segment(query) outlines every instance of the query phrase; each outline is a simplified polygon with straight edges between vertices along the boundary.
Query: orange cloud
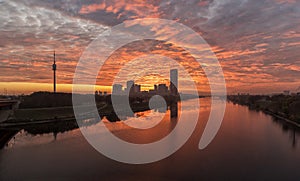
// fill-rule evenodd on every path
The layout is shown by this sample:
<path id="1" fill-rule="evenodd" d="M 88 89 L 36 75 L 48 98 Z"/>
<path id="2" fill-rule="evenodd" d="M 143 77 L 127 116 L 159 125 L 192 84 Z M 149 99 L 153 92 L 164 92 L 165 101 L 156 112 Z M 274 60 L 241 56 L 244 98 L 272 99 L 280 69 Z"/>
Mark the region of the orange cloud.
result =
<path id="1" fill-rule="evenodd" d="M 87 14 L 95 12 L 101 10 L 105 10 L 106 6 L 105 2 L 100 3 L 102 4 L 93 4 L 84 6 L 80 9 L 79 13 L 82 14 Z"/>
<path id="2" fill-rule="evenodd" d="M 82 7 L 79 12 L 80 14 L 84 14 L 95 13 L 95 12 L 103 10 L 109 13 L 119 14 L 118 18 L 119 17 L 123 15 L 127 15 L 132 18 L 137 17 L 137 18 L 148 17 L 150 18 L 159 17 L 158 9 L 159 7 L 152 4 L 146 1 L 134 0 L 129 0 L 131 1 L 125 0 L 114 0 L 110 1 L 103 1 L 102 3 L 98 4 L 91 4 L 82 6 Z"/>
<path id="3" fill-rule="evenodd" d="M 99 72 L 97 80 L 97 85 L 102 85 L 111 86 L 118 72 L 129 62 L 139 57 L 146 55 L 152 54 L 161 55 L 177 61 L 189 74 L 196 84 L 199 92 L 203 92 L 207 93 L 211 91 L 205 74 L 202 68 L 200 67 L 198 62 L 187 52 L 181 48 L 174 45 L 171 46 L 170 43 L 166 43 L 157 41 L 149 40 L 145 40 L 131 43 L 126 46 L 121 48 L 113 53 L 107 60 L 104 65 Z M 152 90 L 154 84 L 164 83 L 169 84 L 168 77 L 161 77 L 157 75 L 151 74 L 143 76 L 138 76 L 136 82 L 142 84 L 143 88 L 147 90 L 147 89 L 151 88 Z M 159 65 L 155 64 L 143 65 L 139 64 L 130 67 L 127 71 L 130 72 L 138 72 L 144 69 L 152 70 L 157 69 Z M 183 79 L 186 77 L 182 77 L 178 79 Z M 122 80 L 125 82 L 128 80 Z"/>

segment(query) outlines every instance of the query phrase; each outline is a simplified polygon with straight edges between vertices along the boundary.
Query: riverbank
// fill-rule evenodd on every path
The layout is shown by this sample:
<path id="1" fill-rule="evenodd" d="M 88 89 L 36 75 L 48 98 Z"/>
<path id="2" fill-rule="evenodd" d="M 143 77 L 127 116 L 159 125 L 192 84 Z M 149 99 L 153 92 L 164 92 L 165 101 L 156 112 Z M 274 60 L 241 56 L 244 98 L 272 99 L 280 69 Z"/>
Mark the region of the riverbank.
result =
<path id="1" fill-rule="evenodd" d="M 276 114 L 269 111 L 265 111 L 267 110 L 263 111 L 264 113 L 272 116 L 279 119 L 284 121 L 295 126 L 299 127 L 300 129 L 300 124 L 294 121 L 288 119 Z"/>
<path id="2" fill-rule="evenodd" d="M 72 101 L 72 94 L 68 93 L 57 93 L 41 92 L 37 92 L 27 96 L 23 96 L 19 97 L 20 104 L 18 109 L 14 111 L 14 114 L 7 120 L 0 124 L 0 128 L 2 127 L 31 125 L 40 124 L 45 124 L 61 122 L 76 121 Z M 95 96 L 95 100 L 97 109 L 97 112 L 90 112 L 93 110 L 93 106 L 88 102 L 80 102 L 76 109 L 78 108 L 84 112 L 84 119 L 94 118 L 97 113 L 101 118 L 106 117 L 109 121 L 114 122 L 118 121 L 127 117 L 133 117 L 135 112 L 140 112 L 149 110 L 149 102 L 151 98 L 151 94 L 142 94 L 141 97 L 134 96 L 129 98 L 126 96 L 122 95 L 118 95 L 114 98 L 121 102 L 125 102 L 129 99 L 129 103 L 132 111 L 121 110 L 119 111 L 115 111 L 112 105 L 111 95 L 77 95 L 84 100 L 90 100 L 86 98 L 91 98 L 91 96 Z M 181 94 L 180 97 L 172 95 L 163 95 L 167 105 L 169 106 L 177 103 L 182 100 L 187 100 L 191 99 L 198 98 L 198 96 L 186 94 Z M 124 105 L 120 105 L 119 108 L 123 109 Z M 116 112 L 123 114 L 117 116 Z"/>
<path id="3" fill-rule="evenodd" d="M 277 118 L 281 119 L 285 121 L 298 127 L 300 127 L 300 109 L 299 111 L 300 103 L 300 96 L 293 96 L 277 95 L 273 96 L 259 95 L 230 95 L 232 96 L 228 96 L 228 100 L 236 104 L 247 106 L 250 109 L 262 111 L 265 113 Z"/>
<path id="4" fill-rule="evenodd" d="M 15 111 L 14 115 L 12 118 L 5 121 L 0 124 L 0 128 L 8 128 L 28 126 L 47 124 L 55 124 L 63 122 L 76 122 L 76 118 L 72 106 L 67 106 L 63 107 L 40 108 L 20 109 Z M 96 113 L 89 111 L 92 110 L 92 106 L 81 106 L 80 108 L 85 112 L 84 119 L 88 119 L 93 118 L 95 114 L 99 114 L 101 118 L 105 117 L 111 122 L 121 121 L 116 114 L 112 105 L 103 102 L 97 104 L 97 109 L 98 109 Z M 149 110 L 149 102 L 142 102 L 140 103 L 132 103 L 131 108 L 133 113 L 145 111 Z M 127 113 L 122 113 L 122 116 L 129 117 L 135 116 Z"/>

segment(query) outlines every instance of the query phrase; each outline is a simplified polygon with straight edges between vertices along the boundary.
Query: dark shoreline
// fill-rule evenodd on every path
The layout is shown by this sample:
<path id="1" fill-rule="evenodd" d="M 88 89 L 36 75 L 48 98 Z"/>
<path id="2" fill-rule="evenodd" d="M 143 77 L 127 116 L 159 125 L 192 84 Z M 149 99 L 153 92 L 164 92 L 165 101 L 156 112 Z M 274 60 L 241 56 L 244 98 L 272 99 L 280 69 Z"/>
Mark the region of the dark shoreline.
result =
<path id="1" fill-rule="evenodd" d="M 289 124 L 291 124 L 300 128 L 300 124 L 296 122 L 281 116 L 269 111 L 264 110 L 260 110 L 263 112 L 268 115 L 270 115 L 274 117 L 284 121 Z"/>
<path id="2" fill-rule="evenodd" d="M 22 96 L 18 98 L 20 102 L 19 108 L 15 110 L 13 115 L 5 121 L 0 124 L 0 128 L 6 125 L 11 125 L 15 124 L 24 125 L 32 125 L 36 123 L 49 123 L 54 122 L 76 120 L 74 113 L 72 99 L 73 94 L 67 93 L 36 92 L 26 96 Z M 101 117 L 107 117 L 109 121 L 114 122 L 118 121 L 118 118 L 112 105 L 111 95 L 98 95 L 78 94 L 77 97 L 83 100 L 78 106 L 81 107 L 86 115 L 90 114 L 90 117 L 94 117 L 93 115 L 97 114 Z M 149 103 L 150 99 L 153 95 L 148 93 L 148 94 L 141 93 L 139 96 L 135 96 L 115 95 L 115 98 L 120 100 L 125 103 L 129 98 L 129 102 L 132 111 L 125 112 L 123 117 L 129 116 L 133 116 L 131 112 L 140 112 L 149 110 Z M 160 96 L 162 96 L 165 100 L 168 106 L 181 101 L 190 99 L 198 97 L 194 95 L 184 94 L 176 95 L 168 94 L 164 94 Z M 85 100 L 95 99 L 96 104 L 98 111 L 94 112 L 94 113 L 89 110 L 94 110 L 93 106 L 90 106 L 90 103 Z M 124 106 L 120 105 L 119 108 L 121 108 Z"/>
<path id="3" fill-rule="evenodd" d="M 230 97 L 229 95 L 227 100 L 235 104 L 246 106 L 251 110 L 254 110 L 261 111 L 266 114 L 274 117 L 284 121 L 287 123 L 291 124 L 300 128 L 300 124 L 299 117 L 300 113 L 297 108 L 299 105 L 300 101 L 300 97 L 298 96 L 291 96 L 279 95 L 271 96 L 251 95 L 231 95 Z"/>

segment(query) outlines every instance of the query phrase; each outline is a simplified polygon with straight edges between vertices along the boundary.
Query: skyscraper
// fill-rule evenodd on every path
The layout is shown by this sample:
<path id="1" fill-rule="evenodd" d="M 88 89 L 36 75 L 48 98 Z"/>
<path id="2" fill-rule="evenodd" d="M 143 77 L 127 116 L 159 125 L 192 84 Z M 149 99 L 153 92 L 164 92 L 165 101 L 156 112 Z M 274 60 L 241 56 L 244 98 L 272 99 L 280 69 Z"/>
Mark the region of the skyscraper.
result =
<path id="1" fill-rule="evenodd" d="M 177 95 L 178 93 L 178 70 L 176 69 L 171 69 L 170 74 L 170 93 L 173 95 Z"/>
<path id="2" fill-rule="evenodd" d="M 129 82 L 128 80 L 126 85 L 127 87 L 127 91 L 131 91 L 130 90 L 133 86 L 134 85 L 134 81 L 133 80 L 129 80 Z"/>
<path id="3" fill-rule="evenodd" d="M 159 84 L 157 90 L 158 93 L 162 95 L 166 95 L 168 92 L 168 88 L 166 84 Z"/>
<path id="4" fill-rule="evenodd" d="M 57 68 L 56 63 L 56 59 L 55 50 L 54 53 L 54 61 L 52 66 L 53 74 L 53 92 L 56 93 L 56 70 Z"/>
<path id="5" fill-rule="evenodd" d="M 118 95 L 122 94 L 122 92 L 123 86 L 120 84 L 114 84 L 113 87 L 112 93 L 116 95 Z"/>
<path id="6" fill-rule="evenodd" d="M 141 85 L 137 84 L 134 84 L 133 88 L 133 92 L 136 93 L 142 92 L 141 91 Z"/>

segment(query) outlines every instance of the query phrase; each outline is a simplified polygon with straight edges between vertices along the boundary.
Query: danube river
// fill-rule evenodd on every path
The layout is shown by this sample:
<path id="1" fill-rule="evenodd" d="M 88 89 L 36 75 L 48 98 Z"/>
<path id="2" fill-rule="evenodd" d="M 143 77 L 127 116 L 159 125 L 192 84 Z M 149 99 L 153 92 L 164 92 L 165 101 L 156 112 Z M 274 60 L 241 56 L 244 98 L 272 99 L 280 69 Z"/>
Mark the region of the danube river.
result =
<path id="1" fill-rule="evenodd" d="M 4 149 L 0 150 L 0 180 L 55 180 L 59 179 L 76 180 L 300 180 L 300 147 L 299 128 L 285 123 L 261 112 L 250 110 L 246 107 L 227 103 L 225 115 L 220 130 L 212 142 L 203 150 L 198 150 L 198 144 L 210 112 L 210 99 L 200 99 L 201 107 L 197 127 L 188 141 L 176 152 L 167 158 L 157 162 L 143 165 L 131 165 L 114 161 L 97 152 L 83 137 L 79 129 L 75 129 L 64 133 L 35 135 L 30 134 L 23 130 L 16 134 Z M 170 111 L 164 112 L 147 111 L 134 115 L 137 116 L 118 122 L 110 123 L 105 118 L 101 119 L 115 135 L 127 141 L 137 143 L 149 143 L 165 136 L 176 126 L 176 121 L 170 119 Z M 129 127 L 124 123 L 137 124 L 144 124 L 147 128 L 147 124 L 155 122 L 165 115 L 163 120 L 156 126 L 148 130 L 139 130 Z M 92 132 L 97 132 L 99 123 L 95 124 L 82 129 L 88 129 Z M 185 103 L 190 104 L 190 111 L 195 111 L 193 105 L 195 100 L 189 100 Z M 141 121 L 137 118 L 148 117 Z M 179 112 L 179 116 L 186 113 Z"/>

